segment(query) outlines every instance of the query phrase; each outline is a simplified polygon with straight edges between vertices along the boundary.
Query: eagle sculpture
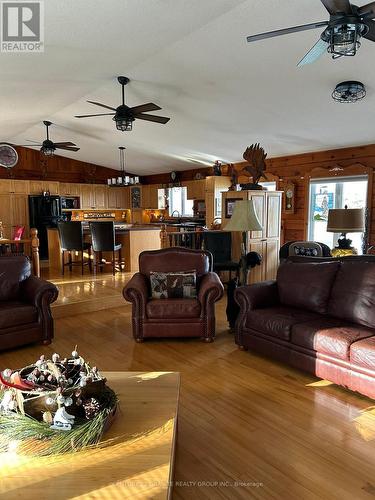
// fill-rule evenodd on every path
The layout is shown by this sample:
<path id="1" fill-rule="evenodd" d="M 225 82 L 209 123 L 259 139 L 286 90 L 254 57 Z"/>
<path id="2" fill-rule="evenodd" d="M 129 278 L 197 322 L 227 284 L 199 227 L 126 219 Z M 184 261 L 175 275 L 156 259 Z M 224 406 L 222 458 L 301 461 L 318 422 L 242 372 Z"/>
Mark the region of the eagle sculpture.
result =
<path id="1" fill-rule="evenodd" d="M 262 177 L 267 179 L 265 173 L 266 165 L 265 161 L 267 154 L 258 142 L 246 148 L 243 157 L 249 164 L 241 170 L 240 174 L 247 175 L 253 178 L 253 183 L 257 184 Z"/>

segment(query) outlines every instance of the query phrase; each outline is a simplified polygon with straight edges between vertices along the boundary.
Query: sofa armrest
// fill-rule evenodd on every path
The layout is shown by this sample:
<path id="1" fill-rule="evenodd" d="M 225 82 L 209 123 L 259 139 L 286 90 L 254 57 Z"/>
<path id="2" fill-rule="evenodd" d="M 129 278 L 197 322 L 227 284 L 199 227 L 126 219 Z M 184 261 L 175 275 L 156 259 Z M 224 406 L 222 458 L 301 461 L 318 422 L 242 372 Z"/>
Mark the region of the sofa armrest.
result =
<path id="1" fill-rule="evenodd" d="M 235 326 L 235 341 L 239 346 L 243 346 L 242 337 L 243 331 L 246 325 L 250 311 L 259 308 L 271 307 L 279 304 L 279 300 L 277 284 L 276 280 L 272 280 L 254 284 L 242 286 L 237 288 L 234 293 L 234 297 L 240 309 Z"/>
<path id="2" fill-rule="evenodd" d="M 238 305 L 242 308 L 244 307 L 248 310 L 267 307 L 271 307 L 279 303 L 279 298 L 276 280 L 271 280 L 263 282 L 239 287 L 235 290 L 235 299 Z"/>
<path id="3" fill-rule="evenodd" d="M 133 303 L 133 316 L 141 317 L 145 317 L 146 304 L 148 300 L 148 286 L 146 277 L 142 274 L 138 272 L 139 273 L 134 274 L 123 290 L 123 295 L 126 301 Z"/>
<path id="4" fill-rule="evenodd" d="M 38 308 L 40 308 L 48 306 L 56 300 L 58 296 L 58 288 L 53 284 L 47 281 L 41 279 L 34 276 L 30 276 L 30 277 L 20 283 L 20 296 L 21 300 L 31 304 Z"/>
<path id="5" fill-rule="evenodd" d="M 213 272 L 209 272 L 203 276 L 198 292 L 198 299 L 202 306 L 203 311 L 208 303 L 213 303 L 217 301 L 222 298 L 224 290 L 223 284 L 221 282 L 217 274 Z"/>

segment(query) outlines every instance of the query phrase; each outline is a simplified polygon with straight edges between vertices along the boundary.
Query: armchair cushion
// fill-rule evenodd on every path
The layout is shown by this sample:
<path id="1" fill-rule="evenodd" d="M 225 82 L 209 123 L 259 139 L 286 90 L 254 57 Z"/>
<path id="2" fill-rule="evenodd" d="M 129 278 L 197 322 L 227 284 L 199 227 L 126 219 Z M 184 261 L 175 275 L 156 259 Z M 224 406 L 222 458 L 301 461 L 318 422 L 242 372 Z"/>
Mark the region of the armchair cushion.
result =
<path id="1" fill-rule="evenodd" d="M 152 299 L 146 303 L 146 314 L 149 319 L 180 319 L 199 318 L 201 310 L 201 305 L 197 299 L 183 299 L 174 298 L 170 299 L 165 299 L 161 300 L 157 299 Z"/>
<path id="2" fill-rule="evenodd" d="M 3 332 L 1 331 L 6 328 L 35 323 L 38 321 L 38 312 L 37 308 L 31 305 L 22 302 L 16 301 L 7 301 L 9 302 L 2 301 L 0 304 L 0 337 Z"/>

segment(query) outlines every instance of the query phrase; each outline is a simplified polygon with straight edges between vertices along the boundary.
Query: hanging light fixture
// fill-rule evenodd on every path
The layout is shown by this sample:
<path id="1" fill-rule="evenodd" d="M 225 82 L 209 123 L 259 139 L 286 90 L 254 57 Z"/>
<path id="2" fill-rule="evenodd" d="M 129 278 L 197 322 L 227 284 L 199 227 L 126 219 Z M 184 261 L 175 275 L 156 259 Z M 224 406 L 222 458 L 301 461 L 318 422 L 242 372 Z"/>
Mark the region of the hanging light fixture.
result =
<path id="1" fill-rule="evenodd" d="M 122 183 L 125 184 L 125 149 L 127 148 L 123 147 L 119 147 L 120 155 L 120 168 L 122 180 Z"/>
<path id="2" fill-rule="evenodd" d="M 357 51 L 361 47 L 360 39 L 368 30 L 367 26 L 363 23 L 357 22 L 353 18 L 353 23 L 347 23 L 343 24 L 339 22 L 335 25 L 328 27 L 323 34 L 322 39 L 328 43 L 327 51 L 332 54 L 332 58 L 335 59 L 344 56 L 355 56 Z"/>
<path id="3" fill-rule="evenodd" d="M 129 108 L 125 105 L 118 107 L 115 115 L 113 118 L 114 122 L 115 120 L 117 130 L 124 131 L 130 131 L 132 130 L 132 126 L 134 119 L 129 113 Z"/>
<path id="4" fill-rule="evenodd" d="M 360 82 L 356 81 L 346 81 L 340 83 L 336 85 L 335 89 L 332 94 L 332 98 L 337 102 L 344 103 L 351 103 L 356 102 L 362 99 L 366 96 L 366 90 L 364 84 Z"/>
<path id="5" fill-rule="evenodd" d="M 46 131 L 47 139 L 43 141 L 40 151 L 42 153 L 46 156 L 53 156 L 56 148 L 54 144 L 50 139 L 49 134 L 49 127 L 53 124 L 49 121 L 45 121 L 43 122 L 46 127 Z"/>

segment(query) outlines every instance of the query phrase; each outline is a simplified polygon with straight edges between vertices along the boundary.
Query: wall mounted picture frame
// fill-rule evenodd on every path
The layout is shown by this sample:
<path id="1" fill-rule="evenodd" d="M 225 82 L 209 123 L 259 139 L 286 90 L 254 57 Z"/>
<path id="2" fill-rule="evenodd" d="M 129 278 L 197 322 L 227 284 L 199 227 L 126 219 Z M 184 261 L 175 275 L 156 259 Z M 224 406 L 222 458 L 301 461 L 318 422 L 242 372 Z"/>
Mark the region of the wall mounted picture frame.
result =
<path id="1" fill-rule="evenodd" d="M 231 218 L 231 217 L 233 214 L 235 203 L 241 198 L 226 198 L 225 201 L 225 218 Z"/>

